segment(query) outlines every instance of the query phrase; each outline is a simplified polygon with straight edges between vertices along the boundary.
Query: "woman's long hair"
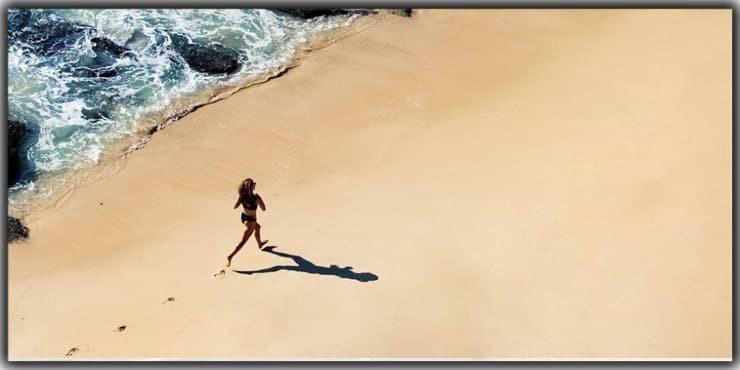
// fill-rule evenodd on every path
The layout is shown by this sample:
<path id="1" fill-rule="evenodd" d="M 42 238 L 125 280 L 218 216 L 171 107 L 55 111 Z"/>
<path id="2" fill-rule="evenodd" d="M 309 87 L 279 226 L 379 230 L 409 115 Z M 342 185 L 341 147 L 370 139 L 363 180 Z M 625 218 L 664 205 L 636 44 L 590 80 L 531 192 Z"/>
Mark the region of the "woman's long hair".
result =
<path id="1" fill-rule="evenodd" d="M 238 188 L 238 193 L 243 203 L 254 203 L 255 196 L 252 191 L 253 183 L 254 185 L 254 180 L 250 178 L 247 178 L 241 182 Z"/>

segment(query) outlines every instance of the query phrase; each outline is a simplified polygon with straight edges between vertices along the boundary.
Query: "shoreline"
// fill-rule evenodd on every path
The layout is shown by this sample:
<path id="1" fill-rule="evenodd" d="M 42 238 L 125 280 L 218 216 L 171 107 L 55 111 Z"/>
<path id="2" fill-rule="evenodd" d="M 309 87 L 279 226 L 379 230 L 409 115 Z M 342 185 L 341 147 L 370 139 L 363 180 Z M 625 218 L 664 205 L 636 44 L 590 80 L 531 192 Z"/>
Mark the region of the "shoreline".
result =
<path id="1" fill-rule="evenodd" d="M 200 108 L 154 136 L 118 173 L 77 189 L 58 208 L 31 220 L 32 236 L 26 243 L 10 245 L 8 253 L 8 359 L 105 359 L 476 358 L 731 358 L 731 235 L 731 10 L 419 10 L 411 19 L 394 17 L 314 53 L 292 72 Z M 252 176 L 268 208 L 259 214 L 263 237 L 281 254 L 258 250 L 252 238 L 237 256 L 229 273 L 216 276 L 244 230 L 233 206 L 238 182 Z M 377 280 L 365 281 L 353 274 L 372 274 Z"/>
<path id="2" fill-rule="evenodd" d="M 127 159 L 145 146 L 152 138 L 154 134 L 181 120 L 198 109 L 225 99 L 242 90 L 279 78 L 291 70 L 300 66 L 301 62 L 313 52 L 323 49 L 344 38 L 349 37 L 383 21 L 384 18 L 395 16 L 389 10 L 379 9 L 378 13 L 359 16 L 349 25 L 318 33 L 314 38 L 296 46 L 297 51 L 286 64 L 264 75 L 254 78 L 247 78 L 213 89 L 204 91 L 198 96 L 191 96 L 181 99 L 184 103 L 174 103 L 181 108 L 174 111 L 153 112 L 139 120 L 132 136 L 119 139 L 117 143 L 111 143 L 97 164 L 87 168 L 69 169 L 62 173 L 45 175 L 33 182 L 43 184 L 56 183 L 48 193 L 40 195 L 21 190 L 27 193 L 20 193 L 16 190 L 14 196 L 21 204 L 13 205 L 8 213 L 21 220 L 43 217 L 44 213 L 52 211 L 63 203 L 68 195 L 77 189 L 116 174 L 125 167 Z"/>

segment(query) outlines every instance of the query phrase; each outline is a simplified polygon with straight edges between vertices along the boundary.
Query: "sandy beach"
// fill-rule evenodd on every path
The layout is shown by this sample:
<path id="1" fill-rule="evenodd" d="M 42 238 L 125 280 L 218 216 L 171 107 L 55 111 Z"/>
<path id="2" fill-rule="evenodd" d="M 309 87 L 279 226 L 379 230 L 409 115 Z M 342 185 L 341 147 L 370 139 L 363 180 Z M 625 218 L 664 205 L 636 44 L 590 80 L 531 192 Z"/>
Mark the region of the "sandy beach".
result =
<path id="1" fill-rule="evenodd" d="M 8 351 L 10 360 L 55 359 L 384 359 L 417 358 L 488 359 L 663 358 L 727 359 L 731 357 L 731 135 L 731 10 L 422 10 L 410 18 L 389 15 L 367 28 L 306 56 L 300 65 L 280 77 L 201 108 L 160 132 L 142 149 L 132 155 L 120 172 L 74 190 L 55 209 L 29 215 L 30 239 L 8 248 Z M 239 181 L 252 176 L 268 208 L 258 217 L 272 250 L 259 251 L 253 238 L 235 258 L 231 271 L 217 276 L 244 229 L 233 206 Z M 242 272 L 296 265 L 254 274 Z"/>

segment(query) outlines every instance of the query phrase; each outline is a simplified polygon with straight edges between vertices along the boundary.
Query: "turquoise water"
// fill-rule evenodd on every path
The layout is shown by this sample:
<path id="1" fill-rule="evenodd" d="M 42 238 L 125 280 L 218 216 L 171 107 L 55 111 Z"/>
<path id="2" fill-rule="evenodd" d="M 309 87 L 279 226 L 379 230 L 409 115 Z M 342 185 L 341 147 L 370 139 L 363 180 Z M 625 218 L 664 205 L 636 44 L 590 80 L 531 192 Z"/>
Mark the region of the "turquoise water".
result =
<path id="1" fill-rule="evenodd" d="M 72 176 L 79 170 L 97 165 L 114 146 L 141 134 L 142 128 L 156 126 L 204 96 L 274 74 L 292 61 L 301 47 L 321 33 L 350 26 L 356 16 L 321 17 L 310 20 L 302 20 L 268 10 L 250 9 L 203 10 L 191 9 L 96 9 L 74 10 L 66 9 L 25 11 L 9 9 L 8 76 L 8 113 L 36 129 L 27 155 L 33 167 L 20 182 L 10 189 L 11 209 L 24 198 L 16 195 L 25 193 L 50 194 L 64 183 L 65 174 Z M 206 44 L 217 43 L 238 51 L 240 67 L 235 73 L 214 75 L 194 71 L 173 48 L 171 34 L 183 35 L 195 42 Z M 34 37 L 35 27 L 70 23 L 86 26 L 83 31 L 40 45 Z M 96 54 L 93 49 L 94 38 L 105 38 L 128 50 L 116 56 Z M 58 181 L 45 183 L 43 179 L 54 176 Z M 11 36 L 25 32 L 24 37 Z M 27 16 L 25 23 L 17 20 Z"/>

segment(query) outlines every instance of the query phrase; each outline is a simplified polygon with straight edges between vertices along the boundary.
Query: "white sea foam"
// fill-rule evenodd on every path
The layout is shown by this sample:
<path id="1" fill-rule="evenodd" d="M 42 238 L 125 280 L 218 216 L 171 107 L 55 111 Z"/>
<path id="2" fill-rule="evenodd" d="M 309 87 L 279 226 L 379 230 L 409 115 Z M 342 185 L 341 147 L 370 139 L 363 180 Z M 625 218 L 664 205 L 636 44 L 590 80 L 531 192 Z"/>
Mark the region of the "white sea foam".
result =
<path id="1" fill-rule="evenodd" d="M 54 174 L 55 180 L 19 184 L 10 189 L 12 198 L 21 193 L 50 194 L 64 182 L 64 173 L 75 174 L 80 170 L 97 165 L 110 148 L 125 140 L 133 142 L 142 125 L 157 125 L 169 115 L 176 114 L 208 93 L 212 93 L 275 73 L 293 60 L 300 45 L 322 32 L 349 26 L 355 17 L 322 17 L 306 21 L 267 10 L 251 9 L 246 10 L 232 9 L 203 10 L 181 9 L 57 9 L 53 10 L 33 10 L 33 20 L 67 21 L 92 26 L 91 30 L 63 50 L 46 56 L 31 50 L 32 46 L 17 40 L 8 43 L 8 85 L 9 113 L 37 128 L 38 139 L 28 150 L 29 158 L 35 163 L 38 179 Z M 241 70 L 230 75 L 207 75 L 190 69 L 171 45 L 170 34 L 181 34 L 200 44 L 218 43 L 238 51 Z M 103 37 L 130 49 L 129 53 L 118 57 L 106 68 L 115 69 L 118 74 L 104 78 L 83 77 L 74 71 L 96 58 L 91 37 Z M 11 206 L 18 206 L 18 201 L 11 198 Z"/>

